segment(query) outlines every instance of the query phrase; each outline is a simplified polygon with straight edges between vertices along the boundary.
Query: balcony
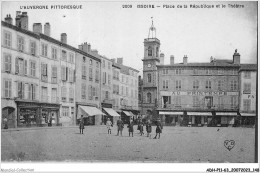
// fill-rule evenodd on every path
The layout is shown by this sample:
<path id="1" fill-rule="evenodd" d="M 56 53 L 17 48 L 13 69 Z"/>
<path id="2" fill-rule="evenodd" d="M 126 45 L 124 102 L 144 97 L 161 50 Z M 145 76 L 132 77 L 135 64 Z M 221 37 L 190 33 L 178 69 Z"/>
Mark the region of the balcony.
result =
<path id="1" fill-rule="evenodd" d="M 168 110 L 188 110 L 209 111 L 238 111 L 238 105 L 226 104 L 220 104 L 208 105 L 208 106 L 204 104 L 195 105 L 185 104 L 166 104 L 162 106 L 161 103 L 158 107 L 158 109 L 163 110 L 163 109 Z"/>
<path id="2" fill-rule="evenodd" d="M 67 98 L 66 100 L 66 97 L 62 97 L 61 101 L 64 102 L 66 102 Z"/>

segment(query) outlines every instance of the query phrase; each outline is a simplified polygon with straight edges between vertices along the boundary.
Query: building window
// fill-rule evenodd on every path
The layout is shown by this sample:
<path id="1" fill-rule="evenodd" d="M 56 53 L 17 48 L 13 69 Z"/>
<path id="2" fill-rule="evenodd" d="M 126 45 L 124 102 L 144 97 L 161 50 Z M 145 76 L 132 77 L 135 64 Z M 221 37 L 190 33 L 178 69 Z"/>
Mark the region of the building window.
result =
<path id="1" fill-rule="evenodd" d="M 128 98 L 128 87 L 126 87 L 126 95 Z"/>
<path id="2" fill-rule="evenodd" d="M 193 74 L 196 75 L 198 74 L 198 69 L 193 69 Z"/>
<path id="3" fill-rule="evenodd" d="M 251 94 L 251 83 L 244 83 L 244 87 L 243 94 Z"/>
<path id="4" fill-rule="evenodd" d="M 231 109 L 236 109 L 237 107 L 237 97 L 235 96 L 231 96 Z"/>
<path id="5" fill-rule="evenodd" d="M 193 89 L 195 90 L 199 89 L 199 82 L 200 81 L 196 80 L 194 81 L 193 82 Z"/>
<path id="6" fill-rule="evenodd" d="M 31 100 L 35 100 L 36 98 L 36 85 L 34 84 L 27 84 L 27 98 Z"/>
<path id="7" fill-rule="evenodd" d="M 64 85 L 61 89 L 61 92 L 62 102 L 66 102 L 66 98 L 67 90 L 65 86 Z"/>
<path id="8" fill-rule="evenodd" d="M 25 85 L 23 82 L 17 82 L 18 88 L 17 86 L 18 90 L 18 95 L 17 93 L 18 98 L 23 99 L 24 99 L 24 95 Z"/>
<path id="9" fill-rule="evenodd" d="M 18 50 L 22 52 L 24 51 L 25 42 L 23 37 L 19 36 L 17 36 L 18 42 L 17 40 L 18 46 Z"/>
<path id="10" fill-rule="evenodd" d="M 5 31 L 4 32 L 4 45 L 10 48 L 11 48 L 11 41 L 12 39 L 11 32 Z"/>
<path id="11" fill-rule="evenodd" d="M 178 75 L 182 74 L 182 69 L 176 69 L 175 71 L 176 75 Z"/>
<path id="12" fill-rule="evenodd" d="M 106 84 L 106 72 L 103 72 L 103 84 Z"/>
<path id="13" fill-rule="evenodd" d="M 181 97 L 180 96 L 176 96 L 175 99 L 175 107 L 181 107 L 182 106 L 181 103 Z"/>
<path id="14" fill-rule="evenodd" d="M 160 56 L 158 55 L 159 53 L 159 47 L 156 47 L 156 57 Z"/>
<path id="15" fill-rule="evenodd" d="M 67 61 L 67 52 L 64 50 L 62 50 L 62 55 L 61 59 L 64 61 Z"/>
<path id="16" fill-rule="evenodd" d="M 150 82 L 151 84 L 152 79 L 151 81 L 151 74 L 148 74 L 147 76 L 148 80 L 147 78 L 149 84 Z"/>
<path id="17" fill-rule="evenodd" d="M 99 68 L 99 62 L 96 62 L 96 68 Z"/>
<path id="18" fill-rule="evenodd" d="M 82 79 L 86 79 L 86 65 L 83 64 L 82 67 Z"/>
<path id="19" fill-rule="evenodd" d="M 231 69 L 230 72 L 231 75 L 236 75 L 237 74 L 237 70 L 235 69 Z"/>
<path id="20" fill-rule="evenodd" d="M 224 69 L 218 68 L 218 75 L 220 75 L 224 74 Z"/>
<path id="21" fill-rule="evenodd" d="M 139 102 L 142 102 L 142 99 L 141 94 L 138 94 L 138 98 Z"/>
<path id="22" fill-rule="evenodd" d="M 96 70 L 95 77 L 95 82 L 99 83 L 99 70 Z"/>
<path id="23" fill-rule="evenodd" d="M 52 72 L 51 83 L 57 83 L 57 66 L 52 66 Z"/>
<path id="24" fill-rule="evenodd" d="M 54 103 L 58 103 L 59 101 L 57 97 L 57 88 L 52 88 L 52 94 L 51 92 L 52 96 L 52 102 Z"/>
<path id="25" fill-rule="evenodd" d="M 57 49 L 54 47 L 52 47 L 52 59 L 58 60 L 57 59 Z"/>
<path id="26" fill-rule="evenodd" d="M 41 96 L 42 99 L 41 100 L 45 102 L 49 101 L 48 100 L 48 94 L 47 87 L 42 87 L 42 91 Z"/>
<path id="27" fill-rule="evenodd" d="M 181 80 L 176 80 L 176 90 L 181 90 Z"/>
<path id="28" fill-rule="evenodd" d="M 111 76 L 112 75 L 108 74 L 108 85 L 112 84 L 111 83 Z"/>
<path id="29" fill-rule="evenodd" d="M 199 98 L 197 96 L 193 96 L 193 107 L 199 107 Z"/>
<path id="30" fill-rule="evenodd" d="M 244 74 L 244 78 L 250 79 L 251 77 L 251 72 L 249 71 L 245 71 Z"/>
<path id="31" fill-rule="evenodd" d="M 92 65 L 92 59 L 90 59 L 89 62 L 90 65 Z"/>
<path id="32" fill-rule="evenodd" d="M 31 55 L 36 55 L 36 42 L 35 41 L 31 41 L 30 44 L 30 51 Z"/>
<path id="33" fill-rule="evenodd" d="M 219 96 L 221 97 L 218 97 L 218 108 L 220 109 L 224 109 L 224 106 L 223 97 Z"/>
<path id="34" fill-rule="evenodd" d="M 152 56 L 152 47 L 150 45 L 148 48 L 148 56 Z"/>
<path id="35" fill-rule="evenodd" d="M 66 81 L 67 79 L 67 68 L 65 66 L 61 66 L 61 79 L 62 81 Z"/>
<path id="36" fill-rule="evenodd" d="M 249 112 L 251 108 L 251 100 L 249 99 L 243 99 L 243 103 L 244 111 L 245 111 Z"/>
<path id="37" fill-rule="evenodd" d="M 68 69 L 68 82 L 74 82 L 74 70 L 69 68 Z"/>
<path id="38" fill-rule="evenodd" d="M 163 80 L 163 89 L 168 89 L 168 85 L 169 81 L 167 80 Z"/>
<path id="39" fill-rule="evenodd" d="M 11 72 L 11 55 L 7 54 L 4 54 L 4 68 L 5 72 Z"/>
<path id="40" fill-rule="evenodd" d="M 4 79 L 4 97 L 7 98 L 11 98 L 12 87 L 12 83 L 11 79 Z"/>
<path id="41" fill-rule="evenodd" d="M 86 61 L 86 57 L 83 56 L 83 60 L 82 58 L 84 64 Z"/>
<path id="42" fill-rule="evenodd" d="M 124 86 L 121 86 L 121 95 L 124 95 Z"/>
<path id="43" fill-rule="evenodd" d="M 237 80 L 232 80 L 231 83 L 230 87 L 231 91 L 234 91 L 238 89 L 238 87 Z"/>
<path id="44" fill-rule="evenodd" d="M 126 77 L 126 84 L 128 84 L 128 77 Z"/>
<path id="45" fill-rule="evenodd" d="M 89 81 L 93 81 L 93 73 L 92 68 L 89 68 Z"/>
<path id="46" fill-rule="evenodd" d="M 211 70 L 210 69 L 206 69 L 206 75 L 207 75 L 211 74 Z"/>
<path id="47" fill-rule="evenodd" d="M 69 117 L 69 107 L 64 107 L 63 105 L 62 110 L 62 116 L 65 117 Z"/>
<path id="48" fill-rule="evenodd" d="M 206 81 L 206 87 L 204 88 L 208 89 L 211 89 L 211 81 L 207 80 Z"/>
<path id="49" fill-rule="evenodd" d="M 108 62 L 108 69 L 111 69 L 111 64 L 112 63 Z"/>
<path id="50" fill-rule="evenodd" d="M 92 92 L 92 87 L 93 86 L 89 85 L 88 92 L 89 100 L 92 100 L 93 99 Z"/>
<path id="51" fill-rule="evenodd" d="M 163 106 L 162 104 L 163 107 L 161 108 L 167 108 L 169 104 L 170 106 L 171 102 L 171 96 L 164 96 L 163 95 L 162 100 Z"/>
<path id="52" fill-rule="evenodd" d="M 223 90 L 224 88 L 224 81 L 222 80 L 218 80 L 217 84 L 218 90 Z"/>
<path id="53" fill-rule="evenodd" d="M 168 69 L 163 69 L 163 75 L 167 75 L 168 73 Z"/>
<path id="54" fill-rule="evenodd" d="M 30 61 L 30 76 L 36 77 L 36 62 L 34 61 Z"/>
<path id="55" fill-rule="evenodd" d="M 44 63 L 42 63 L 41 66 L 41 80 L 45 82 L 49 81 L 48 80 L 48 75 L 47 68 L 48 70 L 48 65 Z"/>
<path id="56" fill-rule="evenodd" d="M 69 55 L 69 61 L 70 63 L 74 63 L 74 55 L 75 54 L 71 53 Z"/>
<path id="57" fill-rule="evenodd" d="M 48 45 L 43 43 L 41 44 L 42 52 L 41 50 L 41 55 L 47 57 L 47 51 Z"/>
<path id="58" fill-rule="evenodd" d="M 147 93 L 147 103 L 152 103 L 152 98 L 151 93 Z"/>
<path id="59" fill-rule="evenodd" d="M 109 99 L 109 91 L 105 91 L 105 99 Z"/>
<path id="60" fill-rule="evenodd" d="M 69 90 L 69 102 L 72 103 L 74 102 L 74 90 L 75 89 L 71 88 Z"/>
<path id="61" fill-rule="evenodd" d="M 82 83 L 81 90 L 81 97 L 82 99 L 86 99 L 86 84 L 84 83 Z"/>

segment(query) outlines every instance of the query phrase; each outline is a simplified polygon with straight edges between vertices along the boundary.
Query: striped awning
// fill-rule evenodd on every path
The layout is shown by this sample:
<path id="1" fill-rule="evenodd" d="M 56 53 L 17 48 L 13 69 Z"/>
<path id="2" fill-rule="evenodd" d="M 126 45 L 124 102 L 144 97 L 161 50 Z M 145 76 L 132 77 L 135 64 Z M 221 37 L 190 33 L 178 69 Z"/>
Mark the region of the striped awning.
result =
<path id="1" fill-rule="evenodd" d="M 237 112 L 216 112 L 216 115 L 223 116 L 237 116 Z"/>
<path id="2" fill-rule="evenodd" d="M 78 114 L 78 119 L 82 117 L 80 116 L 83 115 L 83 117 L 93 116 L 98 115 L 105 115 L 105 114 L 95 107 L 87 106 L 79 106 L 78 108 L 78 112 L 79 116 Z"/>
<path id="3" fill-rule="evenodd" d="M 183 115 L 183 112 L 169 112 L 163 111 L 159 111 L 159 114 L 162 115 Z"/>
<path id="4" fill-rule="evenodd" d="M 212 113 L 210 112 L 187 112 L 187 115 L 200 116 L 212 116 Z"/>
<path id="5" fill-rule="evenodd" d="M 256 113 L 240 113 L 242 117 L 243 116 L 256 116 Z"/>
<path id="6" fill-rule="evenodd" d="M 126 111 L 122 111 L 128 116 L 133 116 L 129 113 L 131 112 Z"/>

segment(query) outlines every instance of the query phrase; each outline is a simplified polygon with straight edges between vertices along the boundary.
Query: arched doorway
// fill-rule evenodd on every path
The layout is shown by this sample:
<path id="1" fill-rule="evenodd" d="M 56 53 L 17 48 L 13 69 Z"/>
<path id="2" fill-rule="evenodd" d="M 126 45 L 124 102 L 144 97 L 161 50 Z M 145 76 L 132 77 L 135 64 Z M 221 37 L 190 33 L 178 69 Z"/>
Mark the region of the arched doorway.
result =
<path id="1" fill-rule="evenodd" d="M 15 126 L 15 108 L 11 107 L 6 107 L 2 109 L 2 122 L 3 123 L 3 119 L 6 117 L 8 121 L 7 120 L 8 126 L 8 128 L 14 128 Z M 2 128 L 4 127 L 4 126 L 2 123 Z"/>

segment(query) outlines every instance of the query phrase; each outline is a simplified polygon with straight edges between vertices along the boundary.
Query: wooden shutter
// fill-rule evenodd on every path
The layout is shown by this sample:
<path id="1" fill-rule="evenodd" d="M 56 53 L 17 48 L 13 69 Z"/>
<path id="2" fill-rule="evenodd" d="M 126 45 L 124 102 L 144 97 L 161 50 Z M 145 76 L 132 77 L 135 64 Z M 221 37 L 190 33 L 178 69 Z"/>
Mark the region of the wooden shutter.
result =
<path id="1" fill-rule="evenodd" d="M 9 55 L 4 55 L 4 68 L 6 72 L 10 72 L 9 67 Z"/>
<path id="2" fill-rule="evenodd" d="M 24 60 L 24 75 L 27 75 L 27 60 Z"/>
<path id="3" fill-rule="evenodd" d="M 65 76 L 66 74 L 65 79 L 67 82 L 68 78 L 69 69 L 70 68 L 66 67 Z"/>
<path id="4" fill-rule="evenodd" d="M 25 96 L 25 85 L 26 84 L 22 83 L 22 97 L 24 100 Z"/>
<path id="5" fill-rule="evenodd" d="M 27 99 L 32 99 L 32 85 L 30 84 L 28 84 L 28 96 L 29 98 Z"/>
<path id="6" fill-rule="evenodd" d="M 15 62 L 15 73 L 18 74 L 19 72 L 19 63 L 18 65 L 19 60 L 18 57 L 16 57 Z"/>

